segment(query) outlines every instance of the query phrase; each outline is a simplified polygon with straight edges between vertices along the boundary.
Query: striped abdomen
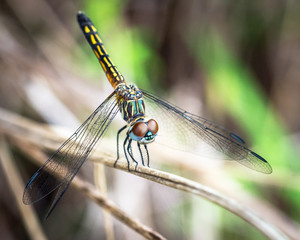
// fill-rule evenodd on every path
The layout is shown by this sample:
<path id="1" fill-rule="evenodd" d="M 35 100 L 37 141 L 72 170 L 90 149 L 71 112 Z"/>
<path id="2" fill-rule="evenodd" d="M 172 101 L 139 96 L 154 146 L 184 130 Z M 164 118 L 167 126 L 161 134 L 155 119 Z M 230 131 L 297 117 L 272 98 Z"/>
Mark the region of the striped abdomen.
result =
<path id="1" fill-rule="evenodd" d="M 77 16 L 77 19 L 80 26 L 87 40 L 92 48 L 102 67 L 107 76 L 109 81 L 113 87 L 115 89 L 118 84 L 126 82 L 125 81 L 123 77 L 116 67 L 112 62 L 104 47 L 99 35 L 96 29 L 91 21 L 84 13 L 80 12 L 79 12 Z"/>

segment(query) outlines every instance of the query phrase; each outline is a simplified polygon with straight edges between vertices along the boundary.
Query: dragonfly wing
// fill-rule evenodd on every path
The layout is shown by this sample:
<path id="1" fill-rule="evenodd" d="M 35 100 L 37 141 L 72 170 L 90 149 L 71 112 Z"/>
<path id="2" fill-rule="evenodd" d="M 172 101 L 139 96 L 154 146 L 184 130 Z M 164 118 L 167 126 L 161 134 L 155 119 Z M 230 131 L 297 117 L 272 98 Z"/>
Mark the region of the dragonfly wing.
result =
<path id="1" fill-rule="evenodd" d="M 234 133 L 217 124 L 213 122 L 196 115 L 188 112 L 184 111 L 184 114 L 189 117 L 195 120 L 202 126 L 206 126 L 206 128 L 208 128 L 220 134 L 234 142 L 235 142 L 238 144 L 245 146 L 245 141 L 240 137 Z"/>
<path id="2" fill-rule="evenodd" d="M 216 150 L 227 158 L 234 160 L 254 170 L 265 173 L 271 173 L 272 169 L 268 162 L 263 158 L 246 147 L 244 140 L 237 135 L 210 121 L 187 112 L 171 104 L 164 100 L 153 95 L 146 91 L 143 91 L 146 107 L 145 111 L 151 118 L 155 118 L 159 125 L 159 132 L 156 141 L 174 148 L 195 153 L 200 153 L 202 143 Z"/>
<path id="3" fill-rule="evenodd" d="M 92 150 L 107 128 L 119 110 L 116 97 L 115 98 L 116 93 L 114 91 L 89 117 L 75 132 L 69 139 L 64 142 L 61 146 L 40 168 L 32 177 L 25 188 L 23 196 L 23 202 L 26 204 L 31 204 L 38 201 L 56 190 L 56 194 L 52 202 L 47 215 L 49 215 L 63 194 L 78 171 L 89 155 Z"/>

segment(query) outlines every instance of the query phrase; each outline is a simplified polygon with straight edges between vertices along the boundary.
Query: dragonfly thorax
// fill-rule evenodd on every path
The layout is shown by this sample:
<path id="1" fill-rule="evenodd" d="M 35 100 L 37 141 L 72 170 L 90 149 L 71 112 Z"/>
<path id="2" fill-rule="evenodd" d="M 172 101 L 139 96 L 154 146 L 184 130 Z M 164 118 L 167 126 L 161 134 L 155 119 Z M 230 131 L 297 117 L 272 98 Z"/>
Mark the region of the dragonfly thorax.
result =
<path id="1" fill-rule="evenodd" d="M 133 140 L 134 140 L 142 144 L 147 144 L 153 142 L 157 134 L 159 127 L 158 128 L 158 123 L 153 119 L 151 119 L 147 121 L 143 118 L 140 119 L 132 124 L 131 125 L 128 130 L 129 137 Z"/>
<path id="2" fill-rule="evenodd" d="M 138 87 L 137 87 L 133 84 L 129 84 L 121 83 L 116 87 L 116 91 L 118 95 L 123 97 L 126 100 L 132 100 L 142 98 L 142 93 L 139 89 Z"/>
<path id="3" fill-rule="evenodd" d="M 117 96 L 119 99 L 119 103 L 118 101 L 119 108 L 122 114 L 123 119 L 128 123 L 132 123 L 134 121 L 139 118 L 143 118 L 145 114 L 145 106 L 142 92 L 134 85 L 128 85 L 123 83 L 118 85 L 116 89 Z"/>

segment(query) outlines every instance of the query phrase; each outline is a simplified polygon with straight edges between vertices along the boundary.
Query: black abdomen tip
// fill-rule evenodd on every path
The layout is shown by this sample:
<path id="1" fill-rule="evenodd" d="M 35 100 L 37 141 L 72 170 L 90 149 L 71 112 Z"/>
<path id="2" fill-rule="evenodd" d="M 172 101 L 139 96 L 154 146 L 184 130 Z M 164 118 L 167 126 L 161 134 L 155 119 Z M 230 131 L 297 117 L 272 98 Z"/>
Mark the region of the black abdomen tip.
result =
<path id="1" fill-rule="evenodd" d="M 84 12 L 80 11 L 77 13 L 77 19 L 80 24 L 85 24 L 91 21 L 90 20 L 87 16 L 86 16 Z"/>

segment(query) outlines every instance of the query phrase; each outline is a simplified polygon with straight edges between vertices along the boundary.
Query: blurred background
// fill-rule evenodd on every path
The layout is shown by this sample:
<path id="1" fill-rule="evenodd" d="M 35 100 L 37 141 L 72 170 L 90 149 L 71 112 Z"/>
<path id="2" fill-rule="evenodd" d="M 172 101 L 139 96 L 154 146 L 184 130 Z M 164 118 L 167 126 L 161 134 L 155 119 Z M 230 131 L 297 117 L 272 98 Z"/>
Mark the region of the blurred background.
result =
<path id="1" fill-rule="evenodd" d="M 300 2 L 295 0 L 232 1 L 216 0 L 196 0 L 192 1 L 176 0 L 113 0 L 109 1 L 99 0 L 75 1 L 59 0 L 0 0 L 0 107 L 35 122 L 60 126 L 70 135 L 112 91 L 111 87 L 76 22 L 76 15 L 79 10 L 84 11 L 91 19 L 100 33 L 108 52 L 127 82 L 136 84 L 186 110 L 216 122 L 237 133 L 247 140 L 249 147 L 267 159 L 274 169 L 272 175 L 264 175 L 230 161 L 197 162 L 192 156 L 169 154 L 168 150 L 151 154 L 151 167 L 183 176 L 213 188 L 237 200 L 282 230 L 292 239 L 300 239 L 300 190 L 299 183 L 300 157 L 299 153 L 300 141 Z M 266 239 L 260 232 L 240 218 L 210 202 L 114 169 L 106 168 L 108 197 L 131 215 L 160 233 L 168 239 Z M 36 208 L 41 224 L 41 230 L 48 239 L 143 239 L 138 234 L 112 218 L 113 236 L 107 237 L 101 208 L 70 187 L 48 220 L 43 221 L 43 202 Z M 14 181 L 13 176 L 1 166 L 0 173 L 0 239 L 31 239 L 17 205 L 23 194 L 15 197 L 8 181 Z M 39 166 L 32 162 L 30 156 L 24 155 L 10 138 L 9 145 L 12 157 L 24 186 Z M 88 161 L 80 172 L 82 177 L 93 182 L 93 164 Z M 115 133 L 107 133 L 105 138 L 115 143 Z M 4 125 L 0 125 L 0 132 L 7 132 Z"/>

